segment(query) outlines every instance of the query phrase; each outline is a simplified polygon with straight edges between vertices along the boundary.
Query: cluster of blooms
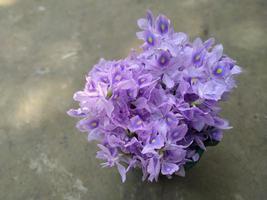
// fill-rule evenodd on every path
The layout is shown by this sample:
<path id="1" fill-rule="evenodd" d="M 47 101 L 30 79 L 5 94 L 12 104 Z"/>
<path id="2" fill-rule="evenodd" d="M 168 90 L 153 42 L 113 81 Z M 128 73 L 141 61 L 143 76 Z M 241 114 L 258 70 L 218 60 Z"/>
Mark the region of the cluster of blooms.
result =
<path id="1" fill-rule="evenodd" d="M 116 166 L 124 182 L 127 172 L 132 168 L 138 167 L 142 169 L 143 175 L 143 180 L 157 181 L 160 174 L 170 177 L 174 174 L 184 176 L 185 170 L 196 163 L 207 146 L 217 144 L 222 138 L 222 130 L 229 128 L 228 122 L 218 116 L 219 111 L 218 102 L 224 99 L 225 95 L 235 87 L 234 75 L 241 73 L 241 68 L 235 65 L 235 61 L 224 54 L 222 44 L 214 45 L 214 39 L 210 39 L 204 42 L 198 38 L 191 43 L 185 33 L 175 33 L 169 19 L 161 14 L 155 19 L 149 10 L 146 17 L 138 20 L 138 25 L 142 31 L 137 33 L 138 38 L 144 40 L 141 53 L 132 52 L 127 58 L 116 61 L 107 61 L 103 59 L 93 67 L 86 78 L 86 84 L 84 90 L 74 93 L 74 100 L 79 102 L 79 108 L 67 111 L 70 116 L 83 118 L 77 123 L 78 130 L 88 133 L 88 141 L 96 140 L 100 149 L 97 153 L 97 158 L 105 160 L 102 166 L 107 167 Z"/>

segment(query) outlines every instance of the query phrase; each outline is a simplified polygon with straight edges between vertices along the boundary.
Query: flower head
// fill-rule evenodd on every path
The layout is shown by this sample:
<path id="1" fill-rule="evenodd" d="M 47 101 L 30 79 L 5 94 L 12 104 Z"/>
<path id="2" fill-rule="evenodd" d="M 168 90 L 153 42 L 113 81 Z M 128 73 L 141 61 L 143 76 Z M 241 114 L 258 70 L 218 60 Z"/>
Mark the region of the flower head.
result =
<path id="1" fill-rule="evenodd" d="M 168 65 L 170 61 L 170 54 L 166 51 L 162 51 L 159 56 L 157 60 L 158 66 L 164 67 Z"/>
<path id="2" fill-rule="evenodd" d="M 170 24 L 170 20 L 163 15 L 159 15 L 156 20 L 156 28 L 158 33 L 163 35 L 164 34 L 168 33 Z"/>
<path id="3" fill-rule="evenodd" d="M 104 160 L 103 167 L 117 167 L 123 181 L 125 181 L 127 172 L 134 167 L 140 167 L 143 172 L 143 178 L 152 181 L 157 181 L 160 174 L 170 177 L 176 175 L 184 176 L 185 170 L 197 162 L 207 146 L 215 145 L 222 140 L 224 129 L 230 128 L 228 122 L 218 116 L 220 109 L 217 103 L 223 100 L 223 95 L 231 91 L 235 86 L 235 76 L 241 72 L 241 68 L 236 65 L 235 61 L 223 54 L 223 45 L 214 45 L 214 38 L 203 42 L 199 37 L 190 43 L 186 34 L 174 32 L 169 19 L 162 14 L 155 18 L 150 10 L 146 17 L 138 20 L 138 25 L 142 30 L 136 34 L 138 38 L 144 41 L 141 53 L 132 52 L 127 58 L 116 61 L 108 61 L 101 59 L 87 75 L 84 89 L 75 93 L 73 99 L 79 102 L 79 108 L 67 111 L 70 116 L 80 118 L 77 127 L 80 131 L 88 133 L 88 141 L 96 140 L 100 149 L 97 153 L 97 158 Z"/>
<path id="4" fill-rule="evenodd" d="M 145 37 L 147 44 L 151 46 L 154 46 L 155 42 L 155 38 L 154 34 L 148 31 L 147 30 Z"/>

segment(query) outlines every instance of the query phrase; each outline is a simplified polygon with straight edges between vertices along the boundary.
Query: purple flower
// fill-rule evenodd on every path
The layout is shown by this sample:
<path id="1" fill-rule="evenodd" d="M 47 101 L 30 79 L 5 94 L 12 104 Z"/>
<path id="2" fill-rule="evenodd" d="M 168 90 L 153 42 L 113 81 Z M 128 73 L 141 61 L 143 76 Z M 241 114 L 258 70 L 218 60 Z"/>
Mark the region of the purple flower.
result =
<path id="1" fill-rule="evenodd" d="M 163 162 L 162 165 L 161 169 L 161 173 L 164 175 L 171 175 L 177 171 L 179 170 L 179 166 L 176 164 L 167 162 Z"/>
<path id="2" fill-rule="evenodd" d="M 192 61 L 195 66 L 201 66 L 203 62 L 204 58 L 204 54 L 200 51 L 196 51 L 196 53 L 195 51 L 192 57 Z"/>
<path id="3" fill-rule="evenodd" d="M 78 109 L 70 109 L 67 114 L 80 119 L 76 126 L 80 131 L 88 134 L 88 141 L 96 140 L 100 149 L 97 153 L 97 158 L 103 160 L 102 167 L 116 167 L 124 183 L 126 177 L 126 173 L 133 168 L 141 168 L 143 173 L 143 180 L 157 181 L 160 174 L 170 177 L 175 175 L 184 176 L 187 163 L 197 162 L 200 158 L 200 153 L 207 149 L 206 146 L 217 144 L 223 137 L 223 130 L 231 128 L 228 121 L 219 117 L 220 111 L 219 102 L 223 101 L 225 96 L 236 86 L 235 76 L 241 73 L 241 68 L 237 66 L 235 61 L 223 53 L 223 46 L 220 44 L 214 45 L 216 41 L 212 38 L 203 42 L 199 37 L 192 42 L 190 42 L 186 33 L 176 33 L 167 17 L 160 15 L 154 19 L 152 12 L 148 11 L 145 18 L 139 19 L 137 23 L 142 31 L 137 33 L 138 38 L 144 41 L 141 52 L 132 51 L 128 57 L 115 61 L 109 61 L 102 59 L 92 68 L 86 77 L 86 82 L 83 90 L 76 92 L 73 97 L 79 104 Z"/>
<path id="4" fill-rule="evenodd" d="M 220 100 L 224 92 L 225 93 L 227 90 L 227 85 L 223 83 L 215 81 L 216 80 L 211 80 L 204 83 L 198 83 L 197 87 L 197 91 L 196 91 L 199 96 L 200 97 L 204 99 L 215 100 L 217 101 Z"/>
<path id="5" fill-rule="evenodd" d="M 192 62 L 194 66 L 199 67 L 204 64 L 207 53 L 207 48 L 209 48 L 211 42 L 208 41 L 205 43 L 204 44 L 200 38 L 199 38 L 195 39 L 195 40 L 192 45 L 193 45 Z"/>
<path id="6" fill-rule="evenodd" d="M 156 26 L 157 32 L 163 35 L 164 34 L 168 33 L 170 24 L 170 20 L 163 15 L 159 15 L 156 20 Z"/>
<path id="7" fill-rule="evenodd" d="M 211 133 L 211 138 L 216 141 L 221 141 L 222 140 L 223 134 L 222 130 L 216 130 Z"/>
<path id="8" fill-rule="evenodd" d="M 158 57 L 157 62 L 158 66 L 164 67 L 168 65 L 170 61 L 170 55 L 167 51 L 163 51 L 163 53 L 162 51 Z"/>
<path id="9" fill-rule="evenodd" d="M 155 38 L 154 34 L 148 31 L 147 30 L 145 37 L 145 39 L 148 45 L 154 46 L 155 44 Z"/>
<path id="10" fill-rule="evenodd" d="M 174 144 L 178 141 L 182 140 L 182 138 L 183 140 L 185 136 L 188 130 L 188 129 L 187 125 L 183 124 L 176 127 L 176 128 L 172 130 L 168 136 L 169 140 Z"/>
<path id="11" fill-rule="evenodd" d="M 148 180 L 151 181 L 156 180 L 157 182 L 160 171 L 160 156 L 155 155 L 155 156 L 149 159 L 147 168 L 147 172 L 149 175 Z"/>
<path id="12" fill-rule="evenodd" d="M 144 147 L 142 151 L 142 154 L 151 153 L 156 153 L 155 150 L 157 150 L 163 147 L 164 145 L 164 140 L 163 135 L 162 137 L 159 133 L 159 135 L 154 136 L 150 138 L 148 142 Z"/>
<path id="13" fill-rule="evenodd" d="M 154 17 L 151 11 L 149 9 L 147 12 L 146 18 L 142 18 L 137 21 L 137 23 L 140 29 L 144 30 L 151 29 L 153 28 L 154 24 Z"/>
<path id="14" fill-rule="evenodd" d="M 79 121 L 77 125 L 77 128 L 81 131 L 89 131 L 94 129 L 98 127 L 99 125 L 99 120 L 97 119 L 83 119 Z"/>

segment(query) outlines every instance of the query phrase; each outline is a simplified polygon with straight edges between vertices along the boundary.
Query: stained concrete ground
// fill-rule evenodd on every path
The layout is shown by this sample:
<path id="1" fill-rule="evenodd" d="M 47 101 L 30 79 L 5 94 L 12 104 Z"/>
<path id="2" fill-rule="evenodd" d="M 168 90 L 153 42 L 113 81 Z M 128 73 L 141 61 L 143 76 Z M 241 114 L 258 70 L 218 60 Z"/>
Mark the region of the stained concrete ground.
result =
<path id="1" fill-rule="evenodd" d="M 91 200 L 150 199 L 205 200 L 209 199 L 228 200 L 260 200 L 267 199 L 267 52 L 267 0 L 174 0 L 168 1 L 112 0 L 0 0 L 0 114 L 0 200 Z M 95 157 L 96 148 L 95 144 L 88 144 L 85 137 L 75 129 L 75 120 L 67 116 L 65 112 L 75 105 L 72 99 L 72 94 L 83 87 L 85 74 L 99 58 L 116 59 L 126 56 L 132 47 L 137 48 L 140 44 L 134 35 L 137 30 L 136 21 L 148 8 L 157 13 L 162 12 L 171 18 L 177 31 L 187 32 L 192 38 L 200 36 L 204 39 L 212 36 L 224 45 L 226 53 L 237 60 L 244 69 L 244 73 L 239 79 L 239 86 L 232 95 L 229 102 L 223 103 L 224 110 L 222 115 L 230 120 L 234 128 L 226 133 L 223 142 L 216 147 L 208 149 L 198 166 L 190 171 L 185 178 L 176 177 L 170 180 L 163 178 L 157 183 L 141 182 L 141 175 L 139 171 L 133 171 L 128 174 L 126 183 L 122 184 L 116 169 L 101 169 Z"/>

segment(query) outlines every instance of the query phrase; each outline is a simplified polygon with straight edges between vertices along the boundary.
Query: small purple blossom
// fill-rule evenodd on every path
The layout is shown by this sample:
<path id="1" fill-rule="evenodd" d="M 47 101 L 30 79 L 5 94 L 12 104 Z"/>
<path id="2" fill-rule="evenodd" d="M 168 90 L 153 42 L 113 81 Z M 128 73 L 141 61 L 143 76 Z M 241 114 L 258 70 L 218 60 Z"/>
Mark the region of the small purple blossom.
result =
<path id="1" fill-rule="evenodd" d="M 164 67 L 168 65 L 170 61 L 170 54 L 166 51 L 162 51 L 159 55 L 157 61 L 158 66 Z"/>
<path id="2" fill-rule="evenodd" d="M 84 89 L 75 93 L 73 99 L 79 102 L 79 108 L 68 110 L 68 115 L 81 119 L 76 126 L 79 130 L 88 134 L 88 141 L 97 140 L 99 149 L 97 153 L 97 158 L 104 160 L 103 167 L 117 167 L 124 183 L 127 172 L 131 169 L 137 167 L 142 169 L 143 175 L 143 180 L 157 181 L 160 174 L 170 177 L 175 175 L 184 176 L 187 168 L 199 160 L 206 147 L 216 144 L 223 139 L 223 130 L 231 128 L 226 120 L 219 117 L 220 108 L 217 103 L 224 100 L 224 95 L 230 92 L 235 86 L 235 76 L 241 73 L 241 68 L 229 57 L 223 54 L 223 48 L 221 44 L 216 45 L 213 38 L 203 42 L 199 37 L 191 43 L 185 33 L 175 33 L 169 19 L 163 15 L 154 18 L 152 12 L 148 11 L 146 17 L 138 20 L 138 25 L 142 31 L 137 33 L 138 38 L 144 41 L 141 53 L 132 52 L 127 58 L 116 61 L 108 61 L 101 59 L 87 75 Z"/>
<path id="3" fill-rule="evenodd" d="M 152 46 L 156 45 L 155 44 L 155 38 L 154 34 L 148 31 L 147 30 L 145 37 L 147 44 L 151 45 Z"/>
<path id="4" fill-rule="evenodd" d="M 169 30 L 170 20 L 163 15 L 159 15 L 156 20 L 156 28 L 159 34 L 163 34 L 162 35 L 167 33 Z"/>

